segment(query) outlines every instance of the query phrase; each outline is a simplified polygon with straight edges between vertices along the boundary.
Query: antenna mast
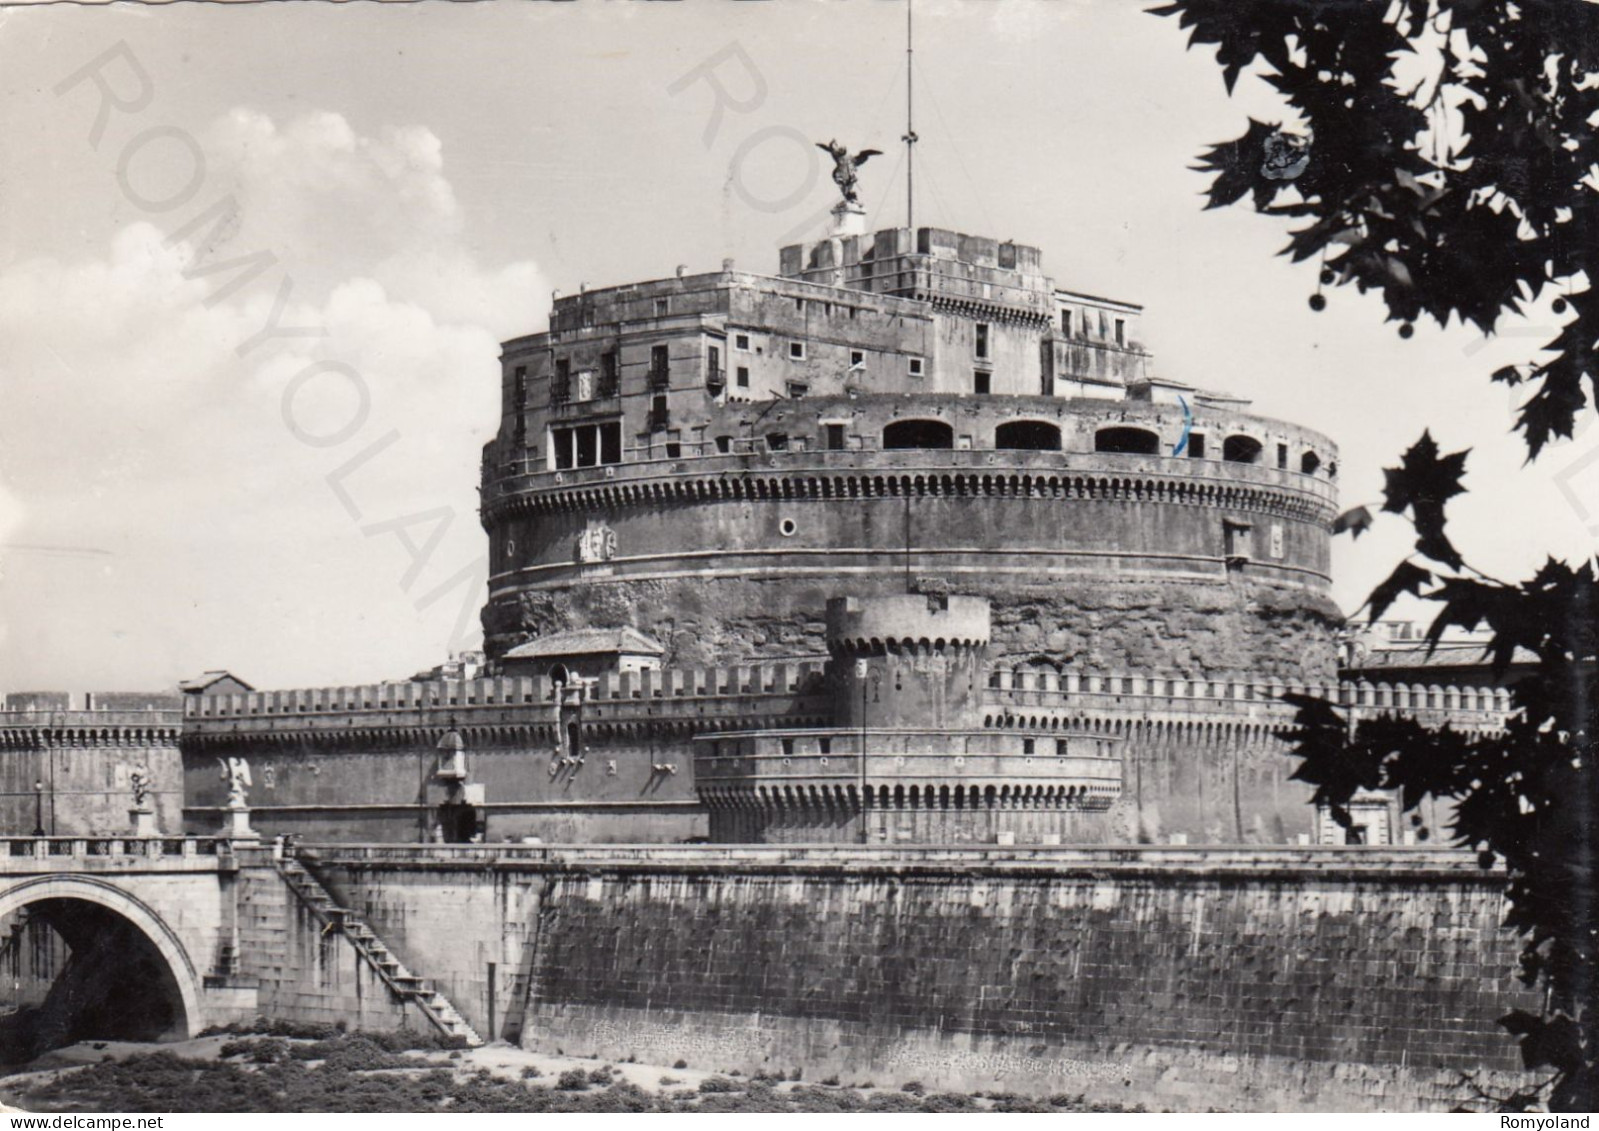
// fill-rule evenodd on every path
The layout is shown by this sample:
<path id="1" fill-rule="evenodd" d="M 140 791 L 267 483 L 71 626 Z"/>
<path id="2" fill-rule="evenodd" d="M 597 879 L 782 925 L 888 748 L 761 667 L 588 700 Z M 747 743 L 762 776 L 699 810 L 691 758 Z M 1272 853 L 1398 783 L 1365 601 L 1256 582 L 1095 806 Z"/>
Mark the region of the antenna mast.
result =
<path id="1" fill-rule="evenodd" d="M 902 139 L 907 147 L 907 228 L 914 229 L 914 202 L 913 185 L 914 145 L 919 140 L 913 127 L 913 59 L 912 18 L 913 0 L 906 0 L 907 6 L 906 35 L 907 77 L 907 130 Z"/>

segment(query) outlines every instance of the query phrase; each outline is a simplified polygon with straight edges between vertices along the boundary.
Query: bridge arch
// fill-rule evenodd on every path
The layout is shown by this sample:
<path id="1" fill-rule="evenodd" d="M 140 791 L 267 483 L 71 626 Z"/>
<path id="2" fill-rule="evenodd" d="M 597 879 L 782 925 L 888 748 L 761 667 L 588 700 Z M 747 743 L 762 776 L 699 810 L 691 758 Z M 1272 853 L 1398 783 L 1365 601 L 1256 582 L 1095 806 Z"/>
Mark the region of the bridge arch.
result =
<path id="1" fill-rule="evenodd" d="M 32 905 L 51 900 L 78 901 L 92 904 L 118 915 L 141 933 L 163 960 L 175 984 L 182 1008 L 182 1016 L 175 1025 L 175 1035 L 182 1039 L 192 1038 L 205 1027 L 201 998 L 202 982 L 182 941 L 160 915 L 146 903 L 117 885 L 97 877 L 84 875 L 47 875 L 24 879 L 6 886 L 0 893 L 0 920 Z"/>

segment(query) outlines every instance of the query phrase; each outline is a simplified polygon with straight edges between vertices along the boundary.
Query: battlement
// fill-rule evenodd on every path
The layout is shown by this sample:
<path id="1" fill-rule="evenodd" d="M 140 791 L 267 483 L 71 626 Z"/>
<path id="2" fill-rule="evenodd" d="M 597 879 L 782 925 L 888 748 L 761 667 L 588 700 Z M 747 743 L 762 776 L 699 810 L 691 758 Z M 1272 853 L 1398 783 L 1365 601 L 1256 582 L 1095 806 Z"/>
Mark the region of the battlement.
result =
<path id="1" fill-rule="evenodd" d="M 47 743 L 53 747 L 142 746 L 165 746 L 177 743 L 184 716 L 174 705 L 174 709 L 92 710 L 29 709 L 0 711 L 0 750 L 29 750 L 42 748 Z"/>
<path id="2" fill-rule="evenodd" d="M 992 671 L 983 699 L 990 722 L 1031 709 L 1085 710 L 1109 714 L 1142 714 L 1154 710 L 1237 714 L 1265 708 L 1288 714 L 1280 696 L 1289 692 L 1312 694 L 1364 712 L 1412 712 L 1430 723 L 1448 721 L 1475 727 L 1499 726 L 1510 709 L 1509 692 L 1504 688 L 1373 683 L 1363 680 L 1321 685 L 1261 681 L 1242 674 L 1199 678 L 1069 670 L 1004 668 Z M 414 682 L 191 696 L 184 704 L 183 721 L 187 734 L 228 733 L 247 723 L 252 730 L 339 729 L 363 725 L 441 725 L 451 715 L 467 726 L 486 715 L 519 717 L 558 710 L 557 685 L 543 676 L 484 678 L 466 681 Z M 713 725 L 718 713 L 706 710 L 706 699 L 734 704 L 742 715 L 784 714 L 798 697 L 820 712 L 830 711 L 824 682 L 825 662 L 821 658 L 799 662 L 676 668 L 602 675 L 586 687 L 585 702 L 595 720 L 644 715 L 654 718 L 701 717 Z M 150 712 L 176 723 L 176 712 Z"/>
<path id="3" fill-rule="evenodd" d="M 829 648 L 841 653 L 880 652 L 886 648 L 939 649 L 946 647 L 980 648 L 989 642 L 991 625 L 989 600 L 981 597 L 961 596 L 933 597 L 917 594 L 879 596 L 869 599 L 841 597 L 828 600 L 826 611 Z"/>
<path id="4" fill-rule="evenodd" d="M 320 716 L 390 715 L 411 712 L 437 721 L 436 715 L 455 714 L 467 719 L 473 712 L 533 707 L 556 708 L 558 685 L 547 677 L 492 677 L 461 681 L 412 681 L 381 684 L 194 696 L 184 703 L 186 722 L 203 726 L 207 720 L 286 719 Z M 585 688 L 586 703 L 601 707 L 640 700 L 806 694 L 820 689 L 824 661 L 819 659 L 794 663 L 678 668 L 602 674 Z"/>

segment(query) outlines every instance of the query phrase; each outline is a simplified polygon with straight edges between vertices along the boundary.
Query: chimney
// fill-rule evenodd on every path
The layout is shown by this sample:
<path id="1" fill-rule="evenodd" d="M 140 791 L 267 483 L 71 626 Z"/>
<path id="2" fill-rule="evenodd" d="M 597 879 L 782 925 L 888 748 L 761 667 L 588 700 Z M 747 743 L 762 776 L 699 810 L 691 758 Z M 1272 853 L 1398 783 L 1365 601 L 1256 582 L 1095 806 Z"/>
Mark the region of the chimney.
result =
<path id="1" fill-rule="evenodd" d="M 687 270 L 687 266 L 683 264 L 676 265 L 675 274 L 678 279 L 682 279 L 685 275 Z"/>
<path id="2" fill-rule="evenodd" d="M 731 272 L 735 270 L 735 260 L 730 257 L 722 258 L 721 270 L 724 272 Z"/>

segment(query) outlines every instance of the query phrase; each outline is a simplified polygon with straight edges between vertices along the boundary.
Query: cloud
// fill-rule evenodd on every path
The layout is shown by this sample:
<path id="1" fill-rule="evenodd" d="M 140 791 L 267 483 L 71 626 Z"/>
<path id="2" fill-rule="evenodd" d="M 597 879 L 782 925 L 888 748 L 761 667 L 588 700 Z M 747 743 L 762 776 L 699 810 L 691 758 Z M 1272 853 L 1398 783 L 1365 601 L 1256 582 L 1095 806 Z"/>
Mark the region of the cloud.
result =
<path id="1" fill-rule="evenodd" d="M 229 648 L 255 659 L 258 674 L 303 670 L 303 658 L 273 652 L 271 627 L 256 610 L 303 607 L 310 617 L 369 608 L 410 617 L 394 628 L 394 663 L 399 674 L 444 651 L 459 621 L 453 600 L 416 613 L 416 595 L 485 549 L 475 518 L 477 450 L 498 425 L 498 340 L 528 330 L 550 291 L 534 262 L 484 263 L 463 243 L 461 207 L 446 176 L 442 145 L 427 128 L 402 125 L 364 137 L 337 113 L 310 113 L 281 124 L 254 110 L 235 110 L 205 131 L 206 184 L 192 207 L 161 227 L 141 220 L 110 235 L 96 255 L 70 261 L 36 257 L 0 272 L 0 394 L 8 408 L 0 427 L 0 537 L 8 521 L 33 540 L 110 548 L 122 557 L 113 575 L 82 579 L 75 594 L 66 578 L 46 576 L 6 588 L 5 612 L 17 634 L 63 654 L 119 617 L 118 606 L 143 605 L 141 634 L 168 634 L 154 654 L 175 652 L 180 669 L 124 679 L 149 684 L 219 660 L 197 654 L 221 638 L 214 625 L 195 625 L 191 596 L 245 572 L 258 584 L 262 560 L 273 563 L 272 593 L 254 592 L 229 611 Z M 409 592 L 399 588 L 412 557 L 399 536 L 362 528 L 435 507 L 457 515 Z M 276 326 L 318 328 L 316 336 L 283 336 L 246 348 L 269 325 L 285 279 L 292 287 Z M 392 433 L 380 453 L 341 483 L 343 498 L 328 484 L 329 473 Z M 268 269 L 235 288 L 236 268 L 197 273 L 264 252 L 275 258 Z M 210 202 L 231 197 L 237 206 L 217 224 L 192 222 Z M 211 548 L 186 574 L 172 569 L 198 545 Z M 50 618 L 62 643 L 47 644 Z"/>

